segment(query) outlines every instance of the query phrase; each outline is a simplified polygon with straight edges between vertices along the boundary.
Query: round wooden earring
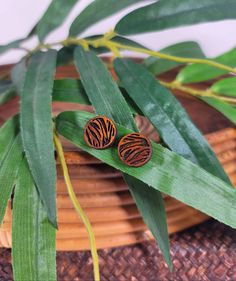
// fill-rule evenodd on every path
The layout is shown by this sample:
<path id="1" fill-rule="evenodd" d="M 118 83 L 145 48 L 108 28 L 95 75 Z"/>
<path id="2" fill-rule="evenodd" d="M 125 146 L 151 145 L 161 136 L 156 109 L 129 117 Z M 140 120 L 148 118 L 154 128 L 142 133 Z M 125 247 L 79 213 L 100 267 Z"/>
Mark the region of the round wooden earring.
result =
<path id="1" fill-rule="evenodd" d="M 113 121 L 108 118 L 104 116 L 97 116 L 89 120 L 85 127 L 84 132 L 84 138 L 87 145 L 93 148 L 98 149 L 104 149 L 110 147 L 114 142 L 116 138 L 117 133 L 117 129 Z"/>
<path id="2" fill-rule="evenodd" d="M 143 135 L 138 133 L 131 133 L 121 138 L 118 145 L 118 154 L 122 162 L 124 162 L 126 165 L 134 167 L 138 167 L 142 166 L 147 163 L 150 159 L 152 154 L 152 148 L 151 143 L 149 139 Z"/>

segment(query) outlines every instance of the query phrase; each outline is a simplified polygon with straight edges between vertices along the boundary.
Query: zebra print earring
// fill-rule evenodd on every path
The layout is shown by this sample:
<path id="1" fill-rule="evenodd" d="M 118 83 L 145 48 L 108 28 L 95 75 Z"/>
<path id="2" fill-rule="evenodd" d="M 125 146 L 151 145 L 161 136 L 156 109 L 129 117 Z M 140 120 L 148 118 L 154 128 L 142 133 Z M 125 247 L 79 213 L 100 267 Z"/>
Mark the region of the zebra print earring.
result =
<path id="1" fill-rule="evenodd" d="M 121 138 L 118 145 L 118 153 L 120 160 L 126 164 L 126 165 L 134 167 L 138 167 L 142 166 L 147 163 L 150 159 L 152 154 L 152 148 L 150 140 L 143 135 L 138 133 L 131 133 Z"/>
<path id="2" fill-rule="evenodd" d="M 84 138 L 87 145 L 93 148 L 98 149 L 104 149 L 112 146 L 116 138 L 117 133 L 117 129 L 113 121 L 108 118 L 104 116 L 97 116 L 89 120 L 85 127 L 84 132 Z"/>

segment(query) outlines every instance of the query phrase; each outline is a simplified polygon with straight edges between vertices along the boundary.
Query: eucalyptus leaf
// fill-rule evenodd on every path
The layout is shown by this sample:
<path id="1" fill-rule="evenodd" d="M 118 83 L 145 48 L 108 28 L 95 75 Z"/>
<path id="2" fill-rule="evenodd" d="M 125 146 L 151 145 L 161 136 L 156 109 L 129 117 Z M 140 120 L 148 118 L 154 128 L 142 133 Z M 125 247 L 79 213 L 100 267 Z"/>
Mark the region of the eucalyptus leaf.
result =
<path id="1" fill-rule="evenodd" d="M 46 211 L 42 203 L 31 175 L 26 161 L 21 161 L 21 165 L 15 188 L 13 204 L 13 214 L 12 237 L 12 247 L 13 269 L 14 280 L 20 281 L 31 280 L 37 281 L 48 280 L 52 281 L 56 279 L 56 261 L 55 230 L 48 220 Z"/>
<path id="2" fill-rule="evenodd" d="M 11 143 L 5 147 L 5 157 L 1 163 L 0 172 L 0 189 L 1 193 L 0 202 L 0 226 L 1 224 L 4 216 L 8 201 L 10 199 L 14 185 L 15 185 L 16 178 L 18 173 L 19 166 L 22 159 L 22 149 L 20 136 L 19 133 Z"/>
<path id="3" fill-rule="evenodd" d="M 172 150 L 195 163 L 199 164 L 203 168 L 214 175 L 219 177 L 227 182 L 230 182 L 220 163 L 209 145 L 200 132 L 195 126 L 182 106 L 170 91 L 168 90 L 159 83 L 151 73 L 142 66 L 128 59 L 121 59 L 117 58 L 114 63 L 115 70 L 123 86 L 129 95 L 144 114 L 148 118 L 159 133 L 161 137 L 164 141 Z"/>
<path id="4" fill-rule="evenodd" d="M 15 91 L 14 86 L 10 81 L 6 81 L 2 80 L 1 82 L 0 80 L 0 105 L 4 104 L 5 103 L 13 97 L 15 96 Z"/>
<path id="5" fill-rule="evenodd" d="M 56 51 L 52 50 L 45 52 L 40 52 L 33 55 L 29 62 L 25 78 L 21 99 L 21 131 L 24 149 L 28 163 L 40 195 L 48 214 L 49 219 L 56 227 L 56 200 L 55 196 L 56 190 L 56 170 L 54 154 L 53 135 L 53 129 L 51 108 L 52 92 L 56 63 Z"/>
<path id="6" fill-rule="evenodd" d="M 63 112 L 56 118 L 57 129 L 60 134 L 85 151 L 109 165 L 146 183 L 146 191 L 150 192 L 151 188 L 150 186 L 195 208 L 236 229 L 236 203 L 236 190 L 225 182 L 204 170 L 190 161 L 158 144 L 152 142 L 153 153 L 150 161 L 140 168 L 126 166 L 119 158 L 116 146 L 103 150 L 98 150 L 91 148 L 84 142 L 83 131 L 85 124 L 95 115 L 85 112 L 78 112 Z M 132 131 L 116 123 L 118 131 L 117 140 L 123 136 L 132 132 Z"/>
<path id="7" fill-rule="evenodd" d="M 80 74 L 82 83 L 91 102 L 94 107 L 97 114 L 108 116 L 116 122 L 121 123 L 134 130 L 137 131 L 137 128 L 132 116 L 132 112 L 130 110 L 117 85 L 100 59 L 92 52 L 86 52 L 80 47 L 75 48 L 75 64 Z M 124 178 L 130 186 L 131 191 L 138 208 L 145 222 L 152 232 L 158 243 L 162 251 L 169 268 L 172 268 L 171 258 L 169 252 L 169 241 L 164 207 L 160 203 L 162 199 L 160 193 L 154 189 L 147 186 L 143 183 L 138 181 L 130 176 L 124 174 Z M 149 197 L 144 198 L 141 188 L 145 189 L 149 188 L 150 196 L 153 200 L 149 200 Z M 157 217 L 160 222 L 159 228 L 157 225 Z M 138 184 L 137 188 L 134 187 Z M 139 199 L 143 197 L 143 200 Z"/>
<path id="8" fill-rule="evenodd" d="M 184 83 L 193 83 L 205 81 L 218 77 L 224 74 L 228 73 L 228 71 L 216 68 L 208 65 L 196 64 L 191 64 L 182 69 L 178 74 L 176 78 L 179 82 Z M 229 51 L 219 56 L 214 58 L 213 60 L 217 62 L 231 67 L 235 67 L 236 65 L 236 48 L 234 48 Z"/>
<path id="9" fill-rule="evenodd" d="M 72 36 L 76 36 L 83 32 L 89 27 L 98 22 L 120 11 L 129 6 L 137 3 L 142 1 L 144 0 L 108 0 L 110 1 L 104 0 L 95 0 L 85 8 L 76 18 L 73 22 L 70 28 L 69 35 Z"/>
<path id="10" fill-rule="evenodd" d="M 173 1 L 159 0 L 159 1 L 147 6 L 142 7 L 133 11 L 121 19 L 116 26 L 115 30 L 118 34 L 127 35 L 155 31 L 159 31 L 171 28 L 178 27 L 200 23 L 224 20 L 229 19 L 236 19 L 236 2 L 233 0 L 228 0 L 224 1 L 220 0 L 177 0 Z"/>
<path id="11" fill-rule="evenodd" d="M 222 79 L 216 82 L 211 86 L 210 90 L 217 94 L 226 96 L 235 97 L 236 97 L 236 77 L 231 77 L 223 79 Z"/>
<path id="12" fill-rule="evenodd" d="M 201 101 L 202 100 L 208 104 L 212 107 L 213 107 L 220 112 L 233 123 L 236 125 L 236 108 L 235 108 L 229 104 L 223 101 L 213 97 L 201 97 Z"/>
<path id="13" fill-rule="evenodd" d="M 48 8 L 40 20 L 32 30 L 30 33 L 30 35 L 34 34 L 36 32 L 38 36 L 40 41 L 43 41 L 46 36 L 52 31 L 61 25 L 70 12 L 74 6 L 79 0 L 65 0 L 67 1 L 61 0 L 52 0 Z"/>
<path id="14" fill-rule="evenodd" d="M 159 52 L 170 55 L 175 56 L 189 58 L 204 58 L 205 56 L 201 48 L 197 42 L 189 41 L 185 41 L 187 42 L 183 42 L 172 45 L 160 50 Z M 149 71 L 155 75 L 158 75 L 162 73 L 170 70 L 178 66 L 182 65 L 182 63 L 177 62 L 163 59 L 154 57 L 149 57 L 144 60 L 143 64 Z"/>

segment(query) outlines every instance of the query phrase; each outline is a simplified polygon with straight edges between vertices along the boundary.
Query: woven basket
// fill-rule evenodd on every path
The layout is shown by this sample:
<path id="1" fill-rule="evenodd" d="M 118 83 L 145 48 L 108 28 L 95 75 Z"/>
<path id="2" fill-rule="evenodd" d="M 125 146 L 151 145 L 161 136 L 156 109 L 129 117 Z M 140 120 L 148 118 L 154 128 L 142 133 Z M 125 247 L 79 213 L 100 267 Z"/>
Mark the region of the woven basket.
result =
<path id="1" fill-rule="evenodd" d="M 121 173 L 87 154 L 64 142 L 66 160 L 68 165 L 73 185 L 80 203 L 91 221 L 95 234 L 98 248 L 104 248 L 132 244 L 153 238 L 143 222 L 125 183 L 122 178 Z M 59 164 L 57 163 L 58 176 L 57 185 L 57 199 L 59 231 L 57 231 L 57 250 L 82 250 L 89 249 L 89 243 L 85 229 L 81 222 L 70 201 L 64 182 Z M 236 128 L 227 128 L 206 135 L 206 138 L 213 148 L 233 184 L 236 185 Z M 173 233 L 202 222 L 208 219 L 206 215 L 174 199 L 167 196 L 165 200 L 167 215 L 169 233 Z M 9 203 L 4 220 L 0 230 L 0 247 L 11 247 L 11 236 L 12 212 Z M 158 141 L 158 137 L 153 128 L 144 118 L 138 117 L 137 123 L 141 131 L 155 141 Z M 18 111 L 17 100 L 9 101 L 7 106 L 0 109 L 0 123 L 10 116 Z M 65 109 L 64 105 L 57 102 L 53 110 L 57 113 Z M 90 108 L 69 104 L 70 110 L 79 109 L 92 109 Z M 65 71 L 67 77 L 72 75 Z M 195 115 L 199 115 L 198 111 Z"/>

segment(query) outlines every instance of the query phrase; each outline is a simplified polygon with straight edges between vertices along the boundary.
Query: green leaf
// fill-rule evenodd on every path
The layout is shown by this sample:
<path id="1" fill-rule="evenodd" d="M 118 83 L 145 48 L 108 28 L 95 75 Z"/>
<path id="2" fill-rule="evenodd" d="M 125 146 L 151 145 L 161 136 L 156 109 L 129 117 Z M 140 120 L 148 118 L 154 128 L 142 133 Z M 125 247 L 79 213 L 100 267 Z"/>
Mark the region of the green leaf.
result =
<path id="1" fill-rule="evenodd" d="M 100 21 L 122 10 L 127 7 L 143 0 L 108 0 L 110 1 L 104 0 L 95 0 L 82 11 L 76 18 L 73 22 L 70 28 L 69 35 L 72 36 L 76 36 L 87 29 L 87 28 Z"/>
<path id="2" fill-rule="evenodd" d="M 208 65 L 196 64 L 191 64 L 182 69 L 179 73 L 176 78 L 179 82 L 184 83 L 193 83 L 197 82 L 206 81 L 215 78 L 224 74 L 228 73 L 228 71 L 216 68 Z M 236 65 L 236 48 L 233 49 L 219 56 L 214 58 L 213 60 L 217 62 L 231 67 L 235 67 Z"/>
<path id="3" fill-rule="evenodd" d="M 137 131 L 137 128 L 135 124 L 130 110 L 116 83 L 115 83 L 102 61 L 92 52 L 86 52 L 80 47 L 75 48 L 75 64 L 80 74 L 82 83 L 91 102 L 94 107 L 97 114 L 109 117 L 115 121 Z M 145 189 L 150 188 L 143 183 L 138 182 L 139 187 L 135 188 L 137 180 L 125 174 L 124 178 L 129 184 L 133 184 L 130 187 L 133 196 L 139 210 L 145 222 L 152 232 L 158 243 L 166 261 L 169 267 L 172 268 L 172 265 L 169 252 L 169 242 L 167 232 L 167 223 L 164 215 L 165 211 L 161 204 L 157 207 L 161 199 L 159 192 L 152 188 L 148 189 L 153 200 L 149 200 L 147 198 L 141 201 L 140 199 L 143 193 L 139 193 L 141 188 Z M 162 221 L 161 225 L 159 225 L 160 229 L 157 229 L 156 221 L 152 221 L 154 218 Z M 158 232 L 161 236 L 156 235 Z"/>
<path id="4" fill-rule="evenodd" d="M 129 95 L 148 119 L 149 119 L 164 141 L 172 150 L 190 160 L 194 163 L 198 164 L 212 174 L 219 177 L 224 180 L 230 182 L 217 158 L 211 148 L 198 129 L 194 125 L 185 111 L 182 106 L 172 94 L 156 80 L 154 76 L 142 66 L 128 59 L 115 59 L 114 66 L 120 80 Z"/>
<path id="5" fill-rule="evenodd" d="M 48 220 L 46 211 L 41 201 L 31 175 L 26 161 L 21 161 L 21 165 L 14 194 L 13 205 L 12 245 L 13 270 L 14 280 L 20 281 L 31 280 L 37 281 L 48 280 L 52 281 L 56 279 L 56 261 L 55 230 Z"/>
<path id="6" fill-rule="evenodd" d="M 2 164 L 4 159 L 13 143 L 19 131 L 19 120 L 18 116 L 16 116 L 10 119 L 6 122 L 4 124 L 1 128 L 0 126 L 0 168 Z"/>
<path id="7" fill-rule="evenodd" d="M 14 95 L 15 97 L 15 91 L 14 86 L 10 81 L 6 81 L 2 80 L 1 82 L 0 80 L 0 105 L 2 105 L 12 98 Z"/>
<path id="8" fill-rule="evenodd" d="M 91 102 L 90 102 L 82 84 L 80 80 L 72 79 L 59 79 L 54 81 L 53 92 L 52 96 L 53 100 L 53 101 L 64 102 L 77 103 L 87 105 L 91 105 Z M 126 92 L 124 88 L 120 88 L 121 93 L 122 93 L 126 100 L 133 114 L 135 114 L 140 113 L 138 109 L 134 103 L 129 97 Z"/>
<path id="9" fill-rule="evenodd" d="M 26 60 L 24 59 L 23 59 L 13 67 L 11 71 L 11 76 L 12 82 L 14 85 L 16 89 L 18 94 L 20 95 L 21 94 L 24 82 L 26 70 L 27 70 L 26 64 Z"/>
<path id="10" fill-rule="evenodd" d="M 227 96 L 236 97 L 236 77 L 231 77 L 227 78 L 220 80 L 216 82 L 211 86 L 210 90 L 217 94 Z"/>
<path id="11" fill-rule="evenodd" d="M 236 19 L 236 2 L 233 0 L 227 0 L 225 3 L 221 0 L 179 0 L 173 1 L 159 0 L 159 1 L 147 6 L 135 10 L 124 17 L 119 21 L 115 28 L 116 32 L 123 35 L 127 35 L 154 31 L 158 31 L 181 26 L 190 25 L 207 22 L 218 21 L 228 19 Z"/>
<path id="12" fill-rule="evenodd" d="M 53 101 L 68 102 L 78 103 L 87 105 L 91 105 L 91 104 L 88 98 L 80 80 L 72 79 L 59 79 L 54 81 L 53 90 L 53 96 L 52 94 Z"/>
<path id="13" fill-rule="evenodd" d="M 22 159 L 22 149 L 20 137 L 21 136 L 17 133 L 18 129 L 15 123 L 18 121 L 14 118 L 9 121 L 1 128 L 0 133 L 0 142 L 1 140 L 0 147 L 0 189 L 1 193 L 0 202 L 0 226 L 4 216 L 8 201 L 10 198 L 15 182 L 18 172 L 19 164 Z"/>
<path id="14" fill-rule="evenodd" d="M 189 41 L 185 41 L 187 42 L 183 42 L 172 45 L 160 50 L 160 52 L 166 54 L 174 56 L 192 58 L 204 58 L 205 56 L 201 48 L 197 42 Z M 143 61 L 144 65 L 144 66 L 151 72 L 155 75 L 159 75 L 160 74 L 176 67 L 182 65 L 182 63 L 172 61 L 153 57 L 149 57 Z"/>
<path id="15" fill-rule="evenodd" d="M 227 103 L 223 101 L 213 97 L 201 97 L 201 101 L 202 100 L 208 104 L 213 107 L 220 112 L 233 123 L 236 125 L 236 110 L 234 107 Z"/>
<path id="16" fill-rule="evenodd" d="M 85 124 L 95 115 L 85 112 L 63 112 L 56 118 L 57 129 L 60 134 L 85 151 L 109 165 L 144 182 L 148 185 L 195 208 L 236 229 L 236 207 L 235 202 L 236 194 L 236 190 L 225 182 L 209 173 L 205 170 L 179 155 L 167 149 L 156 143 L 152 142 L 153 153 L 150 161 L 143 166 L 138 168 L 126 166 L 119 158 L 116 146 L 103 150 L 99 150 L 93 149 L 86 145 L 83 135 L 83 131 Z M 118 131 L 117 140 L 123 136 L 132 132 L 132 131 L 116 123 Z M 147 185 L 147 193 L 152 189 Z"/>
<path id="17" fill-rule="evenodd" d="M 74 6 L 79 0 L 66 0 L 68 1 L 60 0 L 52 0 L 48 8 L 40 20 L 32 30 L 30 33 L 30 35 L 34 34 L 36 32 L 38 36 L 40 41 L 43 41 L 46 36 L 52 31 L 61 25 L 70 12 Z"/>
<path id="18" fill-rule="evenodd" d="M 48 214 L 49 219 L 56 227 L 56 201 L 55 197 L 56 177 L 56 171 L 54 154 L 53 135 L 53 129 L 51 109 L 51 99 L 56 63 L 56 51 L 51 50 L 45 53 L 41 52 L 34 54 L 30 60 L 28 68 L 25 77 L 21 100 L 21 130 L 23 145 L 30 168 L 41 198 L 44 204 Z"/>
<path id="19" fill-rule="evenodd" d="M 116 120 L 120 124 L 125 124 L 128 128 L 137 129 L 134 125 L 132 114 L 125 100 L 120 92 L 118 87 L 112 78 L 105 66 L 99 58 L 92 52 L 85 52 L 82 47 L 78 46 L 75 50 L 75 64 L 80 74 L 81 80 L 91 104 L 95 107 L 97 113 L 101 115 L 105 115 L 109 118 Z"/>
<path id="20" fill-rule="evenodd" d="M 169 252 L 170 252 L 169 240 L 167 240 L 168 232 L 166 222 L 166 216 L 164 200 L 160 191 L 154 189 L 150 187 L 139 180 L 129 176 L 126 173 L 125 180 L 129 187 L 129 189 L 142 215 L 145 219 L 146 224 L 152 233 L 154 237 L 158 243 L 161 250 L 171 270 L 172 270 L 172 264 Z"/>
<path id="21" fill-rule="evenodd" d="M 11 42 L 5 45 L 0 45 L 0 54 L 2 54 L 11 49 L 15 49 L 19 48 L 20 44 L 25 40 L 27 39 L 25 38 L 21 39 L 19 39 Z"/>

